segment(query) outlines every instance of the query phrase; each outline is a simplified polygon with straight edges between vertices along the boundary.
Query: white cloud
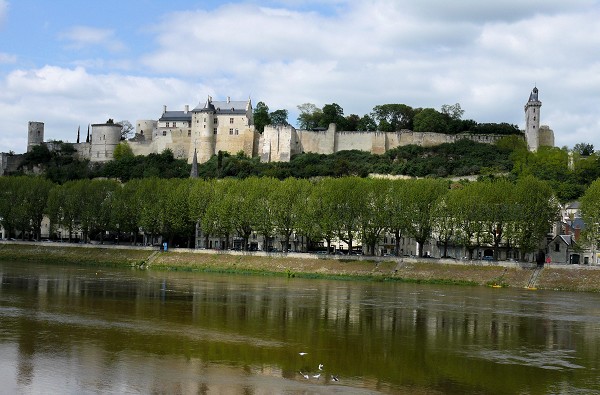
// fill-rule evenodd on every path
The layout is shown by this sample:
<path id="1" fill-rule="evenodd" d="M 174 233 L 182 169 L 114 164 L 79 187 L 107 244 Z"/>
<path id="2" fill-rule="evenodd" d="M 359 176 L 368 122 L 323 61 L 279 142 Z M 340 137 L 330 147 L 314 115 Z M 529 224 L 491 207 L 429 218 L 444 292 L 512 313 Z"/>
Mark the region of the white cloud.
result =
<path id="1" fill-rule="evenodd" d="M 283 108 L 290 110 L 290 122 L 295 122 L 297 105 L 308 101 L 320 106 L 334 102 L 340 104 L 347 114 L 365 115 L 377 104 L 404 103 L 414 107 L 433 107 L 460 102 L 466 117 L 481 122 L 507 122 L 523 125 L 523 107 L 535 83 L 539 87 L 542 103 L 542 123 L 552 126 L 559 146 L 588 141 L 599 147 L 597 106 L 600 89 L 600 55 L 594 49 L 600 45 L 600 10 L 596 0 L 534 0 L 523 3 L 519 0 L 505 0 L 493 3 L 470 0 L 451 2 L 420 0 L 397 2 L 383 0 L 311 1 L 309 6 L 298 0 L 271 0 L 256 6 L 251 3 L 229 4 L 210 10 L 201 9 L 163 15 L 159 22 L 141 21 L 140 30 L 154 25 L 155 47 L 137 59 L 130 58 L 122 51 L 120 59 L 95 54 L 86 60 L 71 60 L 73 68 L 53 67 L 15 70 L 0 82 L 0 113 L 4 119 L 19 119 L 10 130 L 25 130 L 27 120 L 45 120 L 49 132 L 58 124 L 62 128 L 75 130 L 78 123 L 99 122 L 107 118 L 136 120 L 157 117 L 162 104 L 174 107 L 193 106 L 210 94 L 216 98 L 245 98 L 251 95 L 254 103 L 264 100 L 272 110 Z M 101 47 L 116 51 L 136 44 L 119 42 L 117 31 L 79 26 L 60 35 L 73 48 Z M 90 74 L 89 70 L 117 70 L 121 73 Z M 4 63 L 13 59 L 6 53 Z"/>
<path id="2" fill-rule="evenodd" d="M 0 52 L 0 64 L 4 64 L 15 63 L 17 60 L 17 56 L 13 54 L 9 54 Z"/>
<path id="3" fill-rule="evenodd" d="M 197 105 L 189 100 L 200 100 L 199 92 L 207 92 L 206 88 L 171 78 L 148 78 L 110 74 L 94 75 L 79 67 L 72 69 L 48 66 L 39 69 L 29 70 L 18 70 L 11 73 L 0 84 L 0 115 L 4 120 L 0 130 L 0 152 L 10 151 L 23 152 L 26 147 L 22 144 L 26 139 L 27 121 L 45 122 L 45 138 L 75 142 L 77 126 L 84 128 L 87 124 L 103 122 L 110 118 L 117 120 L 125 119 L 134 122 L 138 119 L 157 119 L 160 115 L 163 104 L 183 108 L 184 104 Z"/>
<path id="4" fill-rule="evenodd" d="M 109 51 L 116 52 L 122 51 L 126 48 L 122 41 L 117 39 L 114 31 L 109 29 L 103 29 L 86 26 L 75 26 L 66 31 L 62 32 L 59 37 L 64 40 L 69 42 L 68 47 L 74 49 L 79 49 L 98 46 L 108 49 Z"/>

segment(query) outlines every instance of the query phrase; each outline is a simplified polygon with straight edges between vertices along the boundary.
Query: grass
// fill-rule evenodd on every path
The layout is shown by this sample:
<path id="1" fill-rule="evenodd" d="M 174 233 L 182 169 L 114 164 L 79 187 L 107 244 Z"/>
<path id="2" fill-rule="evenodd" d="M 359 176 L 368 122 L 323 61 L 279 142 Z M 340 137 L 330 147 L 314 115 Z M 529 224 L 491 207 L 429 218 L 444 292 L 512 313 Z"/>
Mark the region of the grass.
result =
<path id="1" fill-rule="evenodd" d="M 200 272 L 262 276 L 279 276 L 291 278 L 349 280 L 455 285 L 508 287 L 525 288 L 532 274 L 531 270 L 498 266 L 486 266 L 455 264 L 443 264 L 433 260 L 422 262 L 408 262 L 363 260 L 337 260 L 320 257 L 299 259 L 277 256 L 232 255 L 220 253 L 167 252 L 158 254 L 150 265 L 147 260 L 155 250 L 139 249 L 120 249 L 84 246 L 73 246 L 67 247 L 54 244 L 48 245 L 9 244 L 1 243 L 0 248 L 0 260 L 32 261 L 51 264 L 72 264 L 102 266 L 138 267 L 153 270 Z M 554 268 L 550 265 L 541 274 L 537 284 L 538 289 L 600 292 L 600 269 L 584 267 Z"/>

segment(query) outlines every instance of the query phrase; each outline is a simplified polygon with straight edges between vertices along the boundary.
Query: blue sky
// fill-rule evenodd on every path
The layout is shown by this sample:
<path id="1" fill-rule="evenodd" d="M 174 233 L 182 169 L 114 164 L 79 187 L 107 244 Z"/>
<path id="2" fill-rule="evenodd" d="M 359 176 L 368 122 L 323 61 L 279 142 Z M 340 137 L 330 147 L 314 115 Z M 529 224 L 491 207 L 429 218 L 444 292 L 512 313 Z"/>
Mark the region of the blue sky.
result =
<path id="1" fill-rule="evenodd" d="M 524 127 L 523 107 L 534 84 L 539 88 L 542 105 L 541 120 L 554 130 L 557 147 L 588 141 L 600 150 L 600 21 L 599 0 L 508 0 L 492 2 L 469 0 L 453 2 L 433 0 L 349 0 L 209 1 L 151 0 L 86 2 L 80 1 L 0 0 L 0 152 L 26 150 L 27 121 L 45 122 L 46 138 L 75 142 L 77 128 L 108 120 L 157 119 L 164 104 L 172 109 L 196 105 L 210 95 L 217 99 L 264 101 L 272 110 L 287 109 L 294 124 L 298 105 L 308 102 L 321 106 L 335 102 L 342 106 L 346 114 L 365 115 L 377 104 L 398 103 L 439 109 L 444 104 L 461 103 L 465 117 L 481 122 L 508 122 Z"/>

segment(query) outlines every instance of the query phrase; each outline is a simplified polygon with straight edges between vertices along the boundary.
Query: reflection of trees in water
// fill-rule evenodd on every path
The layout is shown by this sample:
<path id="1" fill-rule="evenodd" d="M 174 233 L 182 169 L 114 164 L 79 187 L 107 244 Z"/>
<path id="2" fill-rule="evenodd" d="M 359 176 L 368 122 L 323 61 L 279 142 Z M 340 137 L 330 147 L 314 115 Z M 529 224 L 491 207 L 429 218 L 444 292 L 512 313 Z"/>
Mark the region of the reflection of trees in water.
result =
<path id="1" fill-rule="evenodd" d="M 36 276 L 2 275 L 3 287 L 18 289 L 31 296 L 36 308 L 51 313 L 64 309 L 81 319 L 74 326 L 54 321 L 48 330 L 61 334 L 65 348 L 86 340 L 105 350 L 133 350 L 161 355 L 183 355 L 208 361 L 229 361 L 246 366 L 280 366 L 284 376 L 294 377 L 299 369 L 323 363 L 326 367 L 348 376 L 377 378 L 388 383 L 426 385 L 444 392 L 460 383 L 463 389 L 479 388 L 510 392 L 523 379 L 541 388 L 553 380 L 549 371 L 540 371 L 517 364 L 498 364 L 498 360 L 486 360 L 480 350 L 511 350 L 532 347 L 538 349 L 553 348 L 577 350 L 582 359 L 596 365 L 598 350 L 598 334 L 590 329 L 596 325 L 595 320 L 568 320 L 568 309 L 578 310 L 579 317 L 585 315 L 586 305 L 554 303 L 554 295 L 522 297 L 517 291 L 500 293 L 486 289 L 465 287 L 442 287 L 400 284 L 380 284 L 357 282 L 288 280 L 265 277 L 171 275 L 167 273 L 88 271 L 80 269 Z M 19 340 L 19 383 L 31 382 L 34 369 L 32 359 L 37 346 L 35 335 L 24 335 Z M 92 315 L 102 323 L 101 329 L 84 321 Z M 552 319 L 556 308 L 562 309 L 566 318 Z M 298 360 L 297 351 L 309 351 L 306 359 Z M 23 323 L 22 331 L 39 323 L 28 321 Z M 496 371 L 493 379 L 488 376 L 487 370 Z M 512 382 L 501 377 L 515 377 Z"/>

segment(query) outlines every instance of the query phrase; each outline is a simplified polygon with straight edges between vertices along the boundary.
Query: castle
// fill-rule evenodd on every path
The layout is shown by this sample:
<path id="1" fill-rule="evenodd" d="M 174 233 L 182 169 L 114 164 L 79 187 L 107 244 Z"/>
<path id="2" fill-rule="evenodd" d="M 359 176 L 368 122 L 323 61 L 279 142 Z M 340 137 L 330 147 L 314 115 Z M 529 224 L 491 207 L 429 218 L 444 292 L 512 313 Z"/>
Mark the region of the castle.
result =
<path id="1" fill-rule="evenodd" d="M 215 101 L 209 96 L 205 102 L 190 110 L 187 104 L 183 110 L 168 110 L 165 105 L 159 120 L 137 120 L 135 137 L 126 142 L 135 155 L 146 155 L 170 149 L 176 158 L 187 160 L 189 164 L 196 158 L 199 163 L 205 162 L 220 151 L 234 154 L 242 152 L 251 157 L 258 157 L 264 162 L 289 161 L 292 155 L 303 153 L 331 154 L 342 150 L 359 150 L 380 154 L 397 147 L 412 144 L 423 146 L 433 146 L 465 139 L 486 143 L 494 143 L 504 136 L 499 135 L 423 133 L 406 130 L 392 132 L 370 131 L 338 131 L 334 123 L 324 130 L 298 130 L 289 125 L 270 125 L 265 127 L 263 133 L 259 133 L 254 126 L 251 100 L 243 101 Z M 80 158 L 95 162 L 104 162 L 112 160 L 116 147 L 122 143 L 121 136 L 122 125 L 109 121 L 102 124 L 93 124 L 85 142 L 72 144 Z M 540 111 L 542 103 L 538 98 L 538 88 L 534 87 L 525 106 L 526 129 L 524 135 L 529 151 L 535 151 L 541 146 L 554 146 L 554 134 L 548 126 L 540 125 Z M 40 122 L 28 122 L 28 152 L 36 145 L 44 144 L 44 124 Z M 0 175 L 16 169 L 22 160 L 20 155 L 0 153 Z"/>

